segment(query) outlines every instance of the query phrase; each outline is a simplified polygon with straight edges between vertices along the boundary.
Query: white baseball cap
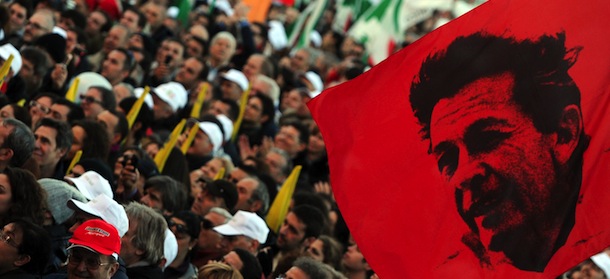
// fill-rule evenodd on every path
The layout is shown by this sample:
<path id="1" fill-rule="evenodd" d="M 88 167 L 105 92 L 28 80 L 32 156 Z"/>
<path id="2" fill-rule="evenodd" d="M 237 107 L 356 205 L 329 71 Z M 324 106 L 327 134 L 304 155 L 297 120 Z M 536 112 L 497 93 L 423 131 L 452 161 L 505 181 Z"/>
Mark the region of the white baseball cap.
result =
<path id="1" fill-rule="evenodd" d="M 12 68 L 14 74 L 12 75 L 17 75 L 19 72 L 21 68 L 22 64 L 22 59 L 19 50 L 16 49 L 12 44 L 8 43 L 1 46 L 0 47 L 0 56 L 5 62 L 9 58 L 11 54 L 13 55 L 13 59 L 11 65 L 11 70 Z"/>
<path id="2" fill-rule="evenodd" d="M 67 204 L 70 208 L 75 209 L 77 208 L 89 214 L 96 216 L 113 225 L 117 230 L 121 237 L 128 231 L 129 225 L 129 220 L 123 207 L 110 197 L 103 194 L 97 196 L 89 202 L 84 203 L 74 199 L 69 200 Z"/>
<path id="3" fill-rule="evenodd" d="M 170 105 L 173 111 L 175 112 L 186 105 L 188 100 L 188 93 L 186 89 L 179 83 L 175 82 L 169 82 L 160 85 L 155 88 L 151 88 L 151 92 L 153 93 L 163 101 Z"/>
<path id="4" fill-rule="evenodd" d="M 602 252 L 591 257 L 591 259 L 597 266 L 603 270 L 606 275 L 606 276 L 610 276 L 610 256 L 604 252 Z"/>
<path id="5" fill-rule="evenodd" d="M 309 95 L 312 99 L 318 95 L 322 92 L 323 88 L 323 82 L 320 76 L 314 72 L 310 71 L 309 71 L 305 73 L 303 77 L 312 84 L 313 88 Z"/>
<path id="6" fill-rule="evenodd" d="M 244 91 L 248 89 L 249 83 L 247 78 L 241 71 L 233 69 L 231 69 L 225 73 L 221 73 L 221 77 L 225 79 L 235 83 Z"/>
<path id="7" fill-rule="evenodd" d="M 167 228 L 165 232 L 164 245 L 164 257 L 166 261 L 163 268 L 164 271 L 176 258 L 178 253 L 178 246 L 177 239 L 173 232 L 168 228 Z"/>
<path id="8" fill-rule="evenodd" d="M 232 135 L 234 126 L 233 127 L 233 123 L 226 115 L 222 114 L 219 114 L 215 116 L 221 124 L 222 124 L 224 132 L 224 140 L 225 142 L 229 141 Z"/>
<path id="9" fill-rule="evenodd" d="M 216 123 L 210 122 L 205 121 L 203 122 L 199 122 L 198 125 L 201 130 L 207 135 L 211 142 L 213 146 L 213 150 L 215 154 L 221 147 L 223 142 L 223 136 L 222 132 L 220 128 Z"/>
<path id="10" fill-rule="evenodd" d="M 269 232 L 269 229 L 263 219 L 254 213 L 240 210 L 233 217 L 228 223 L 214 227 L 214 230 L 222 235 L 243 235 L 251 238 L 256 240 L 260 243 L 265 243 Z"/>
<path id="11" fill-rule="evenodd" d="M 72 182 L 85 197 L 90 200 L 101 194 L 107 195 L 108 197 L 113 198 L 113 192 L 111 187 L 108 181 L 98 173 L 94 171 L 88 171 L 83 174 L 77 178 L 65 177 L 65 178 Z"/>

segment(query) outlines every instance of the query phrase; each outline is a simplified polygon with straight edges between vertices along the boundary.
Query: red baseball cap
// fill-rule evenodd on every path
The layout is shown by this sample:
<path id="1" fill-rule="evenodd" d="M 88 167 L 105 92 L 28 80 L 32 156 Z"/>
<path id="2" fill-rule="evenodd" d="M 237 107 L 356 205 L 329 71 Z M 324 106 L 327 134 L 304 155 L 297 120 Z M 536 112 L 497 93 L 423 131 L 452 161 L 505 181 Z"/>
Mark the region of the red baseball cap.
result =
<path id="1" fill-rule="evenodd" d="M 110 256 L 118 256 L 121 246 L 121 239 L 116 228 L 105 221 L 98 219 L 93 219 L 85 222 L 78 226 L 69 242 L 73 244 L 68 249 L 76 247 L 81 247 L 97 253 Z"/>

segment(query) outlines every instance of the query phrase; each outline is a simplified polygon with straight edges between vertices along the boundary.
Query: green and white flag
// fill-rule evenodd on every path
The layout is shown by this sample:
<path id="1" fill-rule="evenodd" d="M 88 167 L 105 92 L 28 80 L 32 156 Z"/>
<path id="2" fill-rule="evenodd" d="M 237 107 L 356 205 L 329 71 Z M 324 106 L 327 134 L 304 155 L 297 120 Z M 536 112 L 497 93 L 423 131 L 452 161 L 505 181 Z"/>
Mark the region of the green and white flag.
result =
<path id="1" fill-rule="evenodd" d="M 430 17 L 435 9 L 439 8 L 446 9 L 451 9 L 453 0 L 382 0 L 379 4 L 370 7 L 348 31 L 349 35 L 364 45 L 369 55 L 369 62 L 373 65 L 375 65 L 383 60 L 393 53 L 396 45 L 403 40 L 405 31 L 410 27 Z"/>
<path id="2" fill-rule="evenodd" d="M 336 13 L 334 17 L 332 26 L 333 30 L 344 33 L 350 28 L 352 24 L 358 20 L 365 12 L 369 8 L 374 5 L 378 4 L 381 0 L 338 0 L 335 4 Z"/>
<path id="3" fill-rule="evenodd" d="M 309 46 L 310 42 L 310 35 L 316 26 L 324 11 L 328 6 L 329 0 L 312 0 L 304 11 L 300 14 L 298 19 L 289 36 L 288 43 L 288 47 L 297 49 Z"/>

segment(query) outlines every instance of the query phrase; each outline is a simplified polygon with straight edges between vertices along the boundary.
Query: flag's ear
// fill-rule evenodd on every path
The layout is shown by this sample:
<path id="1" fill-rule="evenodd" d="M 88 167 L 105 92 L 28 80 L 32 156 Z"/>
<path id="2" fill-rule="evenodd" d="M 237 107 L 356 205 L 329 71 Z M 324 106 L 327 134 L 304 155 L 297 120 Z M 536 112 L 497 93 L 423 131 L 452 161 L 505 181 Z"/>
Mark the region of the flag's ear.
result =
<path id="1" fill-rule="evenodd" d="M 554 151 L 554 154 L 557 160 L 561 164 L 565 164 L 570 158 L 572 154 L 578 145 L 579 144 L 580 136 L 583 130 L 583 123 L 580 109 L 577 105 L 573 104 L 565 107 L 559 120 L 558 127 L 556 133 L 556 139 Z"/>

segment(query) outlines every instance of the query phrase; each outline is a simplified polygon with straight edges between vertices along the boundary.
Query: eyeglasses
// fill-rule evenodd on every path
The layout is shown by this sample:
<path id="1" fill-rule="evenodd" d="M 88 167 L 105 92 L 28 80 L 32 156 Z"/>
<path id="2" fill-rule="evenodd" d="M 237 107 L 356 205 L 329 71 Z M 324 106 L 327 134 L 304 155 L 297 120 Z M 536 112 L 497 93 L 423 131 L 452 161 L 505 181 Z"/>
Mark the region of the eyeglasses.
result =
<path id="1" fill-rule="evenodd" d="M 10 246 L 11 246 L 18 249 L 20 247 L 18 247 L 19 245 L 14 241 L 12 237 L 7 234 L 4 231 L 0 230 L 0 237 L 2 241 Z"/>
<path id="2" fill-rule="evenodd" d="M 87 257 L 86 259 L 83 255 L 76 253 L 70 253 L 68 256 L 68 264 L 74 266 L 78 266 L 82 262 L 84 262 L 87 269 L 92 271 L 100 268 L 100 266 L 109 265 L 113 263 L 108 262 L 104 263 L 100 262 L 99 258 Z"/>
<path id="3" fill-rule="evenodd" d="M 80 98 L 82 102 L 91 104 L 92 103 L 96 103 L 100 105 L 102 105 L 102 102 L 98 100 L 97 100 L 93 97 L 92 96 L 80 95 Z"/>
<path id="4" fill-rule="evenodd" d="M 35 107 L 45 114 L 45 115 L 50 113 L 51 112 L 51 108 L 48 107 L 41 104 L 34 100 L 33 100 L 29 102 L 29 107 Z"/>
<path id="5" fill-rule="evenodd" d="M 286 274 L 282 274 L 278 276 L 277 275 L 276 279 L 287 279 L 288 278 Z"/>
<path id="6" fill-rule="evenodd" d="M 28 26 L 34 29 L 41 30 L 46 30 L 46 28 L 42 27 L 40 24 L 32 22 L 28 22 L 27 25 Z"/>

